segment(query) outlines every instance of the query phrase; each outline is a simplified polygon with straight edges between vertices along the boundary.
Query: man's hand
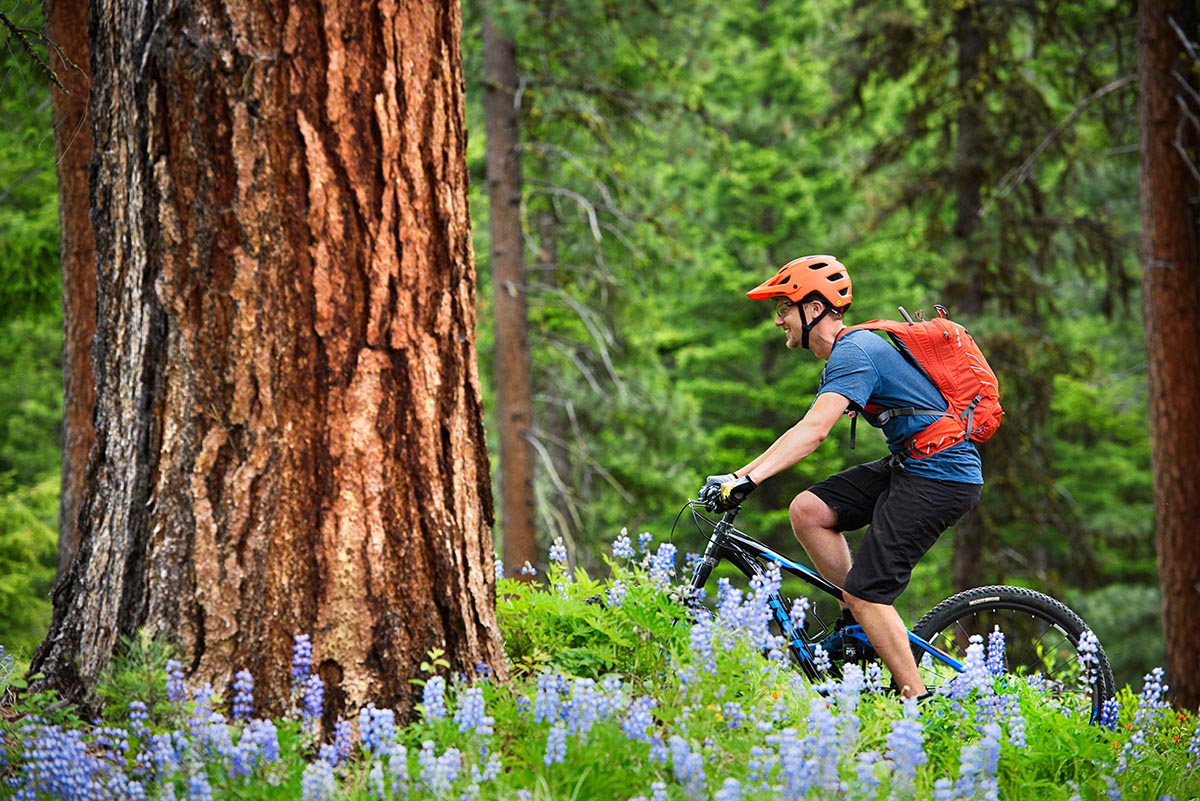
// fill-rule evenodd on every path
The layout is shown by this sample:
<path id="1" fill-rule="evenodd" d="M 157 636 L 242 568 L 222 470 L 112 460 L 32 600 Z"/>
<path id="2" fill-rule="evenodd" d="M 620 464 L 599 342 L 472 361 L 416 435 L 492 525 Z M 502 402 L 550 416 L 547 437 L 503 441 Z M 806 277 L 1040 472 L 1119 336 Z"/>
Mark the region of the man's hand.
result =
<path id="1" fill-rule="evenodd" d="M 737 480 L 737 476 L 733 474 L 708 475 L 705 483 L 697 494 L 697 498 L 707 505 L 711 499 L 719 497 L 721 486 L 725 483 Z"/>
<path id="2" fill-rule="evenodd" d="M 707 508 L 712 512 L 727 511 L 741 504 L 758 485 L 748 476 L 740 478 L 733 476 L 726 476 L 729 480 L 722 482 L 715 492 L 710 492 L 704 500 Z"/>

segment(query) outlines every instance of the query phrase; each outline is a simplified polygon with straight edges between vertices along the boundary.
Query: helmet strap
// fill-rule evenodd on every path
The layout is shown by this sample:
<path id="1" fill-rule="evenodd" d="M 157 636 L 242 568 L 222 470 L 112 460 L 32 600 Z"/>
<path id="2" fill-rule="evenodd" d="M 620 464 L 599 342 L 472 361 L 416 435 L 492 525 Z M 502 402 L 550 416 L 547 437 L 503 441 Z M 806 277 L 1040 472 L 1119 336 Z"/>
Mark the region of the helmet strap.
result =
<path id="1" fill-rule="evenodd" d="M 804 310 L 803 303 L 799 304 L 799 309 L 802 325 L 801 347 L 805 349 L 810 349 L 809 340 L 810 331 L 828 314 L 831 308 L 827 303 L 822 302 L 822 310 L 813 320 L 809 321 L 806 317 Z"/>

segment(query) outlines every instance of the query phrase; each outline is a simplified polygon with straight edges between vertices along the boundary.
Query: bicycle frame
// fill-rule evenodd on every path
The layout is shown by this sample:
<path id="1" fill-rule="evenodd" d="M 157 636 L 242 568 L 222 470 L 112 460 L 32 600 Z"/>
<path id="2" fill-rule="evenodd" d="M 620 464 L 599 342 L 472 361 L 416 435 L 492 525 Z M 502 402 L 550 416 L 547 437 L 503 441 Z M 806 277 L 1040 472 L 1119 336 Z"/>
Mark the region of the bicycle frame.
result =
<path id="1" fill-rule="evenodd" d="M 703 532 L 697 518 L 713 525 L 704 553 L 694 569 L 691 586 L 695 591 L 704 586 L 714 568 L 722 561 L 728 561 L 748 578 L 765 574 L 764 561 L 772 563 L 834 599 L 843 600 L 843 590 L 803 564 L 795 562 L 735 528 L 733 522 L 740 507 L 725 512 L 721 519 L 715 521 L 697 512 L 703 507 L 699 501 L 691 500 L 688 505 L 692 512 L 694 524 Z M 777 592 L 768 602 L 776 622 L 790 647 L 799 666 L 810 679 L 820 679 L 821 671 L 817 668 L 814 649 L 826 632 L 810 639 L 805 636 L 805 631 L 795 626 L 781 596 Z M 964 664 L 908 630 L 908 639 L 914 650 L 927 654 L 933 659 L 960 673 L 965 671 Z M 870 647 L 869 639 L 859 624 L 852 624 L 843 629 L 843 641 L 852 641 L 861 646 Z"/>

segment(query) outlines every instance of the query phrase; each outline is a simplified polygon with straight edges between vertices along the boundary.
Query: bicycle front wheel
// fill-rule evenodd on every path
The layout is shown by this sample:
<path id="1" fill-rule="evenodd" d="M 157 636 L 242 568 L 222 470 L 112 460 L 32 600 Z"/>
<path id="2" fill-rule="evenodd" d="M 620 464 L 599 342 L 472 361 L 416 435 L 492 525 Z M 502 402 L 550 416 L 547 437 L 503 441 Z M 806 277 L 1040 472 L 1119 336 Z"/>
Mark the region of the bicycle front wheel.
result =
<path id="1" fill-rule="evenodd" d="M 1043 594 L 1024 588 L 1004 586 L 987 586 L 964 591 L 942 602 L 921 618 L 911 631 L 960 661 L 965 661 L 971 636 L 981 635 L 986 645 L 988 636 L 997 628 L 1004 636 L 1004 672 L 1039 683 L 1048 694 L 1072 712 L 1089 714 L 1091 720 L 1098 720 L 1104 702 L 1116 695 L 1111 665 L 1097 640 L 1086 659 L 1081 659 L 1080 644 L 1087 627 L 1081 618 L 1064 604 Z M 954 680 L 957 675 L 922 652 L 915 652 L 919 668 L 927 688 L 933 689 Z"/>

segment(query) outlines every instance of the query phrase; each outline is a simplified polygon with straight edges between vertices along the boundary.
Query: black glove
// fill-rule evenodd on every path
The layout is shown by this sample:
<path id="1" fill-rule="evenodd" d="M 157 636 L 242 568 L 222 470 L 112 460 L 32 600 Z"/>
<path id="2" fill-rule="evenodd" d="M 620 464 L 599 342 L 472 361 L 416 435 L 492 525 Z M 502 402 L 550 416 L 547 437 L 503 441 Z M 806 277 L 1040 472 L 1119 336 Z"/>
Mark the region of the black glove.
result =
<path id="1" fill-rule="evenodd" d="M 733 474 L 708 475 L 705 483 L 697 494 L 697 498 L 701 501 L 707 504 L 711 499 L 719 497 L 721 485 L 727 482 L 736 480 L 738 478 Z"/>
<path id="2" fill-rule="evenodd" d="M 717 493 L 710 493 L 709 497 L 705 499 L 706 508 L 714 512 L 730 510 L 740 505 L 758 485 L 747 476 L 740 478 L 734 477 L 730 480 L 720 484 Z"/>

